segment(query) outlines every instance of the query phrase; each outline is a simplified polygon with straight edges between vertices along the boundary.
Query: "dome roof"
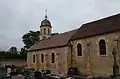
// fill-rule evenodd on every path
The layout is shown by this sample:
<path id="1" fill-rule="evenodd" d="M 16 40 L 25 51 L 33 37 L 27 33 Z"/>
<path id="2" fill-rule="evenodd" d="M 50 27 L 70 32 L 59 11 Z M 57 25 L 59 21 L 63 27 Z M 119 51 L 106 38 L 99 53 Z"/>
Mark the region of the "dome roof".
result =
<path id="1" fill-rule="evenodd" d="M 44 25 L 42 26 L 47 25 L 51 25 L 50 21 L 46 19 L 41 22 L 41 26 Z"/>
<path id="2" fill-rule="evenodd" d="M 50 26 L 51 28 L 51 24 L 49 20 L 45 19 L 41 22 L 41 27 L 44 26 Z"/>

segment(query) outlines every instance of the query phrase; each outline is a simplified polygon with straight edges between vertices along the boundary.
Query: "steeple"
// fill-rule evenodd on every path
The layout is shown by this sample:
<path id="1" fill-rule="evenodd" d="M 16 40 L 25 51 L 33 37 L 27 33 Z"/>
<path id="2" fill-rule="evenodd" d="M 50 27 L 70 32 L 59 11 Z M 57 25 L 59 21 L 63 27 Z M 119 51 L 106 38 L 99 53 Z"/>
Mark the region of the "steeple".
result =
<path id="1" fill-rule="evenodd" d="M 48 19 L 47 14 L 47 10 L 45 10 L 45 18 L 42 22 L 41 20 L 40 31 L 40 40 L 50 37 L 52 32 L 52 27 L 50 21 Z"/>
<path id="2" fill-rule="evenodd" d="M 47 10 L 45 10 L 45 19 L 49 18 L 47 16 Z"/>
<path id="3" fill-rule="evenodd" d="M 39 27 L 45 27 L 46 26 L 52 28 L 50 21 L 48 19 L 47 14 L 47 10 L 45 10 L 45 18 L 42 22 L 41 20 L 41 26 Z"/>

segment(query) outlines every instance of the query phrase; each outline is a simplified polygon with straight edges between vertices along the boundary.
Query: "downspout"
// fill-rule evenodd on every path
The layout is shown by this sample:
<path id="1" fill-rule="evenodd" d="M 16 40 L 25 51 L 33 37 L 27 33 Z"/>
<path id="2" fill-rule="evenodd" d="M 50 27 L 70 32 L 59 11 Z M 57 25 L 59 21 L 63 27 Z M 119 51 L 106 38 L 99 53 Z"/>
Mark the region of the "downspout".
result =
<path id="1" fill-rule="evenodd" d="M 71 53 L 70 63 L 71 65 L 70 66 L 72 69 L 73 65 L 73 42 L 72 41 L 68 42 L 70 43 L 70 55 Z"/>

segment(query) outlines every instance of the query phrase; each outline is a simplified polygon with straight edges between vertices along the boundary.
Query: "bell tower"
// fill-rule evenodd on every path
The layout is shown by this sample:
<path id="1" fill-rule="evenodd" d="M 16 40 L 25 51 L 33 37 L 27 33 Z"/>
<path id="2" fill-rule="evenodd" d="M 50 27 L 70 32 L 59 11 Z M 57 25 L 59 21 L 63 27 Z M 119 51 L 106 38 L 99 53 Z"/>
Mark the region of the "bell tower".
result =
<path id="1" fill-rule="evenodd" d="M 47 10 L 45 10 L 45 18 L 42 22 L 41 20 L 40 31 L 40 40 L 46 39 L 47 38 L 51 36 L 51 34 L 52 30 L 51 32 L 52 27 L 50 21 L 48 19 L 47 14 Z"/>

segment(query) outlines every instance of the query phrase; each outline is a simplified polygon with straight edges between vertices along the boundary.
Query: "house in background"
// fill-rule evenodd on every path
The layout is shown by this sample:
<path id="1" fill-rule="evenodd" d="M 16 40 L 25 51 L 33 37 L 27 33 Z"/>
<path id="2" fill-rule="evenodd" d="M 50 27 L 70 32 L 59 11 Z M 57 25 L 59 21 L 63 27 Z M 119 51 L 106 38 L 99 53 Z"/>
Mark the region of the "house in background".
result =
<path id="1" fill-rule="evenodd" d="M 28 49 L 27 56 L 27 60 L 28 68 L 43 69 L 48 69 L 52 71 L 53 73 L 66 74 L 68 73 L 69 68 L 73 67 L 78 68 L 79 72 L 85 74 L 90 74 L 94 76 L 103 76 L 112 75 L 113 73 L 113 57 L 112 52 L 114 47 L 115 48 L 117 52 L 117 61 L 119 66 L 120 64 L 120 56 L 119 49 L 120 45 L 119 41 L 120 33 L 120 14 L 117 14 L 106 18 L 105 18 L 92 22 L 84 24 L 78 29 L 77 29 L 63 33 L 57 35 L 51 36 L 52 30 L 51 32 L 52 28 L 50 21 L 47 18 L 47 16 L 45 16 L 45 20 L 42 21 L 40 27 L 41 32 L 40 35 L 40 40 L 31 47 Z"/>

